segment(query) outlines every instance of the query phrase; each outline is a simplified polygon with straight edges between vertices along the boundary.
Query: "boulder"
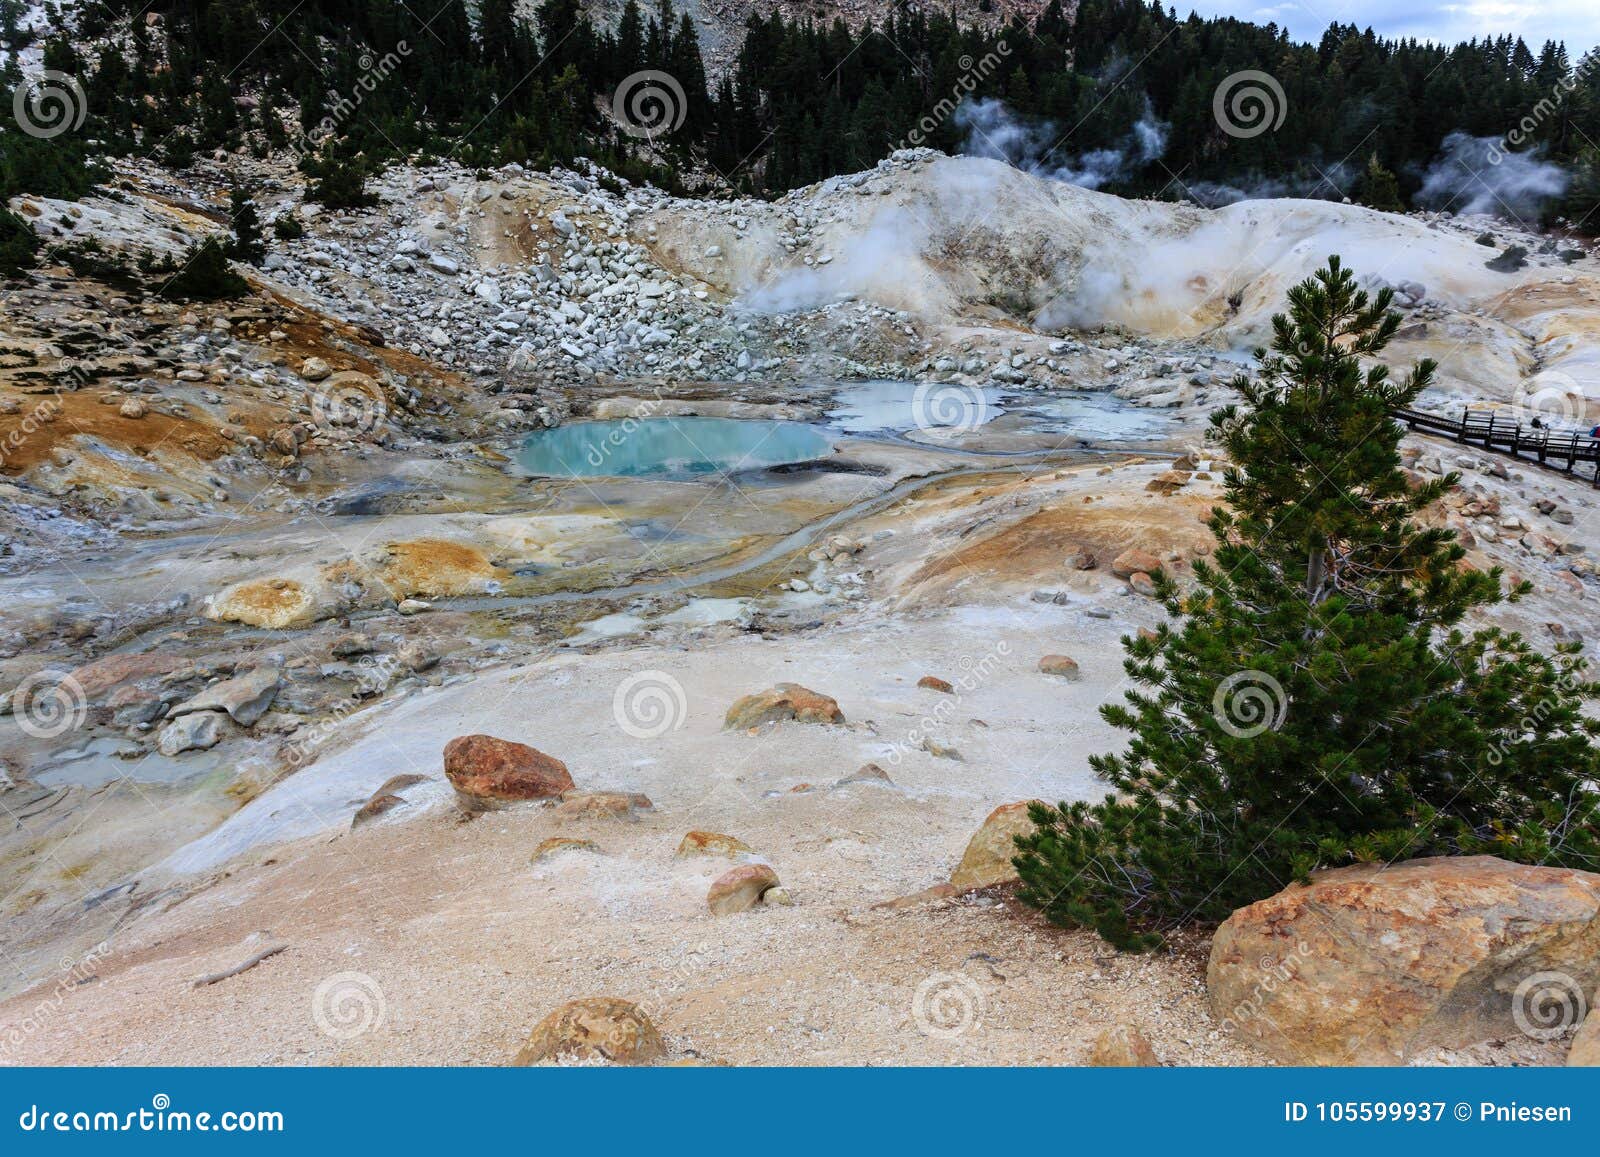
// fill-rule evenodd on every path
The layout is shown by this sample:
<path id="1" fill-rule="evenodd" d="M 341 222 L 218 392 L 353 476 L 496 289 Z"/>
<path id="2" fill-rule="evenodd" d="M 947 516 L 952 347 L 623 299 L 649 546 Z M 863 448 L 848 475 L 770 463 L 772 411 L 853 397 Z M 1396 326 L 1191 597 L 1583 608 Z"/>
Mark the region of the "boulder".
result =
<path id="1" fill-rule="evenodd" d="M 353 816 L 351 826 L 353 830 L 385 814 L 396 807 L 401 806 L 406 802 L 400 795 L 392 793 L 379 793 L 369 798 Z"/>
<path id="2" fill-rule="evenodd" d="M 265 665 L 208 686 L 188 700 L 173 706 L 168 713 L 172 717 L 203 711 L 224 710 L 236 722 L 245 727 L 251 726 L 264 714 L 273 701 L 281 682 L 280 670 L 275 666 Z"/>
<path id="3" fill-rule="evenodd" d="M 804 723 L 843 723 L 845 718 L 835 700 L 794 683 L 779 683 L 772 689 L 743 697 L 730 707 L 725 718 L 725 729 L 747 730 L 771 723 L 794 721 Z"/>
<path id="4" fill-rule="evenodd" d="M 1590 1013 L 1585 1019 L 1571 1043 L 1566 1060 L 1567 1065 L 1573 1067 L 1600 1067 L 1600 1014 L 1595 1013 L 1591 1007 Z M 1596 997 L 1596 1003 L 1600 1003 L 1600 997 Z"/>
<path id="5" fill-rule="evenodd" d="M 632 1002 L 611 997 L 600 997 L 572 1001 L 556 1009 L 535 1027 L 524 1046 L 511 1063 L 515 1066 L 525 1066 L 564 1057 L 586 1060 L 602 1059 L 620 1065 L 649 1064 L 666 1056 L 667 1048 L 659 1032 L 644 1012 Z"/>
<path id="6" fill-rule="evenodd" d="M 1002 805 L 993 810 L 970 841 L 957 868 L 951 877 L 951 883 L 958 888 L 969 889 L 988 887 L 1017 880 L 1018 874 L 1011 861 L 1017 853 L 1013 837 L 1033 833 L 1036 829 L 1028 814 L 1030 800 Z"/>
<path id="7" fill-rule="evenodd" d="M 1129 587 L 1137 594 L 1147 597 L 1155 597 L 1157 593 L 1156 583 L 1150 574 L 1141 571 L 1129 576 Z"/>
<path id="8" fill-rule="evenodd" d="M 411 773 L 402 773 L 390 777 L 373 793 L 373 797 L 399 792 L 427 781 L 427 777 L 419 774 Z"/>
<path id="9" fill-rule="evenodd" d="M 1044 655 L 1039 661 L 1038 670 L 1043 674 L 1055 676 L 1070 680 L 1076 680 L 1081 677 L 1078 663 L 1070 657 L 1057 654 Z"/>
<path id="10" fill-rule="evenodd" d="M 1566 869 L 1518 865 L 1487 856 L 1418 859 L 1385 868 L 1363 865 L 1330 871 L 1235 912 L 1214 936 L 1207 972 L 1210 1003 L 1217 1019 L 1284 1063 L 1306 1065 L 1402 1064 L 1428 1051 L 1526 1035 L 1542 1040 L 1571 1028 L 1583 996 L 1600 985 L 1600 875 Z"/>
<path id="11" fill-rule="evenodd" d="M 222 737 L 222 721 L 224 714 L 220 711 L 196 711 L 174 720 L 163 729 L 158 738 L 158 748 L 162 755 L 171 756 L 190 750 L 207 749 L 216 745 Z"/>
<path id="12" fill-rule="evenodd" d="M 918 680 L 917 687 L 947 694 L 952 694 L 954 690 L 953 686 L 948 681 L 933 675 L 926 675 Z"/>
<path id="13" fill-rule="evenodd" d="M 1161 568 L 1161 562 L 1156 556 L 1138 548 L 1129 548 L 1117 556 L 1112 563 L 1112 573 L 1119 577 L 1128 578 L 1137 573 L 1149 573 Z"/>
<path id="14" fill-rule="evenodd" d="M 619 820 L 632 822 L 638 820 L 640 812 L 653 810 L 653 804 L 647 796 L 637 793 L 607 792 L 584 792 L 568 791 L 561 796 L 561 802 L 555 810 L 556 817 L 562 820 L 585 819 Z"/>
<path id="15" fill-rule="evenodd" d="M 699 856 L 716 856 L 735 858 L 752 853 L 752 849 L 741 840 L 724 834 L 695 830 L 687 833 L 677 847 L 675 855 L 680 858 Z"/>
<path id="16" fill-rule="evenodd" d="M 892 779 L 887 772 L 875 763 L 867 763 L 860 768 L 836 781 L 834 787 L 841 787 L 853 784 L 876 784 L 886 786 L 894 786 Z"/>
<path id="17" fill-rule="evenodd" d="M 600 854 L 602 849 L 594 840 L 564 837 L 552 837 L 544 840 L 537 846 L 532 854 L 530 863 L 538 863 L 564 852 L 571 851 L 581 851 Z"/>
<path id="18" fill-rule="evenodd" d="M 1115 1026 L 1101 1032 L 1090 1047 L 1089 1064 L 1096 1067 L 1159 1067 L 1161 1063 L 1149 1042 L 1138 1029 L 1130 1026 Z"/>
<path id="19" fill-rule="evenodd" d="M 770 866 L 758 863 L 741 865 L 725 873 L 713 882 L 707 894 L 708 907 L 713 915 L 725 915 L 746 911 L 759 902 L 766 891 L 779 885 L 779 878 Z"/>
<path id="20" fill-rule="evenodd" d="M 305 359 L 300 368 L 300 375 L 303 379 L 313 382 L 321 381 L 329 377 L 332 372 L 330 365 L 322 358 L 313 356 Z"/>
<path id="21" fill-rule="evenodd" d="M 444 748 L 444 770 L 460 801 L 470 809 L 494 808 L 517 802 L 557 797 L 573 789 L 573 782 L 564 763 L 527 745 L 481 734 L 455 737 Z"/>

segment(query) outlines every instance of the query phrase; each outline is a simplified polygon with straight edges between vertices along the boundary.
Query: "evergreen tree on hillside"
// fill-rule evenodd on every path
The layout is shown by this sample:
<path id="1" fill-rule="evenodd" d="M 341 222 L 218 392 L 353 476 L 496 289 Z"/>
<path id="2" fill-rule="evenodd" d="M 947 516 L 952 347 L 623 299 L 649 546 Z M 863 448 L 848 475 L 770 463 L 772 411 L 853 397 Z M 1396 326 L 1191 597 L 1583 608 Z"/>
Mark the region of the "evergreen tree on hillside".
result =
<path id="1" fill-rule="evenodd" d="M 1353 199 L 1360 204 L 1371 208 L 1388 212 L 1404 212 L 1404 206 L 1400 198 L 1395 174 L 1383 166 L 1377 154 L 1373 152 L 1353 192 Z"/>
<path id="2" fill-rule="evenodd" d="M 225 245 L 215 237 L 209 237 L 188 250 L 178 261 L 161 271 L 167 275 L 157 288 L 157 295 L 175 300 L 194 300 L 207 301 L 238 297 L 249 291 L 249 284 L 230 267 Z"/>
<path id="3" fill-rule="evenodd" d="M 307 199 L 318 202 L 332 209 L 347 209 L 369 207 L 377 203 L 377 199 L 367 191 L 365 184 L 366 173 L 364 164 L 358 159 L 343 156 L 337 149 L 325 148 L 319 157 L 309 157 L 302 161 L 301 168 L 313 179 L 306 193 Z"/>
<path id="4" fill-rule="evenodd" d="M 4 207 L 0 205 L 0 276 L 13 276 L 34 265 L 39 244 L 38 238 L 27 224 Z"/>
<path id="5" fill-rule="evenodd" d="M 645 29 L 643 16 L 637 0 L 626 0 L 618 24 L 611 76 L 615 83 L 642 69 L 644 62 L 644 51 Z"/>
<path id="6" fill-rule="evenodd" d="M 1247 405 L 1217 411 L 1210 427 L 1226 454 L 1225 503 L 1209 520 L 1218 544 L 1211 562 L 1196 562 L 1194 589 L 1184 593 L 1165 575 L 1157 583 L 1172 621 L 1151 638 L 1125 639 L 1132 691 L 1102 714 L 1133 735 L 1125 752 L 1089 760 L 1116 792 L 1100 804 L 1034 805 L 1035 834 L 1018 840 L 1023 897 L 1060 924 L 1095 928 L 1119 946 L 1149 947 L 1164 927 L 1189 919 L 1215 921 L 1321 867 L 1443 854 L 1490 853 L 1521 862 L 1600 869 L 1600 751 L 1592 742 L 1600 727 L 1582 708 L 1599 693 L 1573 644 L 1546 658 L 1515 633 L 1460 627 L 1464 616 L 1501 600 L 1501 573 L 1467 568 L 1454 533 L 1418 520 L 1458 479 L 1416 482 L 1401 468 L 1391 408 L 1409 405 L 1429 383 L 1435 366 L 1423 360 L 1400 382 L 1372 360 L 1400 324 L 1389 289 L 1370 299 L 1337 259 L 1291 291 L 1257 378 L 1234 381 Z"/>
<path id="7" fill-rule="evenodd" d="M 255 203 L 244 190 L 235 188 L 230 194 L 230 208 L 232 237 L 226 248 L 227 255 L 233 259 L 252 265 L 259 265 L 266 255 L 266 250 L 259 215 Z"/>
<path id="8" fill-rule="evenodd" d="M 750 13 L 732 73 L 710 91 L 696 26 L 673 0 L 625 0 L 615 28 L 596 28 L 578 0 L 416 6 L 375 0 L 306 5 L 290 0 L 101 0 L 77 13 L 79 46 L 60 34 L 44 38 L 45 65 L 82 80 L 89 117 L 80 131 L 52 142 L 57 148 L 160 155 L 171 167 L 188 167 L 196 151 L 303 152 L 305 135 L 366 159 L 366 177 L 402 156 L 426 153 L 488 166 L 514 159 L 569 164 L 579 155 L 611 154 L 618 170 L 642 160 L 636 142 L 619 140 L 597 113 L 627 74 L 647 69 L 668 72 L 685 91 L 686 123 L 666 141 L 681 169 L 707 161 L 741 191 L 768 195 L 873 164 L 917 131 L 923 143 L 954 153 L 967 145 L 967 132 L 947 107 L 957 99 L 1005 99 L 1010 115 L 1056 146 L 1045 166 L 1072 165 L 1100 149 L 1132 158 L 1106 189 L 1126 195 L 1168 196 L 1207 193 L 1271 181 L 1298 195 L 1342 196 L 1323 175 L 1349 155 L 1374 153 L 1404 206 L 1450 131 L 1498 137 L 1539 109 L 1528 143 L 1565 166 L 1600 137 L 1600 66 L 1574 64 L 1558 42 L 1533 48 L 1511 36 L 1452 45 L 1380 39 L 1367 29 L 1334 23 L 1316 43 L 1293 43 L 1282 28 L 1228 18 L 1185 17 L 1145 0 L 1078 0 L 1072 19 L 1054 2 L 1033 22 L 981 29 L 943 13 L 895 9 L 882 20 L 852 30 L 842 21 Z M 1241 138 L 1219 124 L 1212 99 L 1228 78 L 1252 70 L 1270 74 L 1283 89 L 1281 128 Z M 1130 147 L 1141 119 L 1151 114 L 1169 126 L 1159 164 Z M 347 174 L 328 174 L 329 196 L 361 196 Z M 1600 230 L 1600 214 L 1569 203 L 1566 214 Z M 1367 203 L 1391 205 L 1385 183 L 1362 192 Z"/>

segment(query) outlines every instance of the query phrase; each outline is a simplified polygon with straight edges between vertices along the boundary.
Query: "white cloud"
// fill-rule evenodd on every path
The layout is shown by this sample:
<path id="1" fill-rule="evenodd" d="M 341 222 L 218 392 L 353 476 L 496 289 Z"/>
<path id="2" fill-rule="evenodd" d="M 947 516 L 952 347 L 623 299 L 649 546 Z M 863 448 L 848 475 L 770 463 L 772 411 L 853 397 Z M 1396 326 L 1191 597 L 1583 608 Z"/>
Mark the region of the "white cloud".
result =
<path id="1" fill-rule="evenodd" d="M 1189 5 L 1179 5 L 1180 13 L 1190 6 L 1204 15 L 1231 15 L 1258 23 L 1275 22 L 1287 28 L 1295 38 L 1315 42 L 1332 22 L 1373 28 L 1379 35 L 1394 38 L 1407 37 L 1451 43 L 1470 39 L 1508 34 L 1521 36 L 1536 51 L 1546 39 L 1564 40 L 1574 60 L 1587 50 L 1600 44 L 1600 5 L 1593 0 L 1542 0 L 1536 3 L 1517 0 L 1473 0 L 1464 4 L 1433 0 L 1301 0 L 1263 5 L 1260 0 L 1190 0 Z"/>

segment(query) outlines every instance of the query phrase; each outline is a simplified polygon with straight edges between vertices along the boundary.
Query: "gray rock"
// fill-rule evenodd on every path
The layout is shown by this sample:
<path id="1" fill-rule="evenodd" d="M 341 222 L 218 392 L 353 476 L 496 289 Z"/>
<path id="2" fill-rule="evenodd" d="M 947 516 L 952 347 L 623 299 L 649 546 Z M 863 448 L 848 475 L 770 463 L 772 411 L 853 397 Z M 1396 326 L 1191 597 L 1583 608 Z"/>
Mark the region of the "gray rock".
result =
<path id="1" fill-rule="evenodd" d="M 280 684 L 280 673 L 278 667 L 266 665 L 207 687 L 188 700 L 173 707 L 171 713 L 172 717 L 222 710 L 242 726 L 248 727 L 258 720 L 271 704 Z"/>
<path id="2" fill-rule="evenodd" d="M 219 711 L 197 711 L 179 717 L 162 730 L 158 742 L 159 750 L 163 755 L 172 756 L 188 750 L 207 749 L 216 745 L 221 740 L 223 712 Z"/>

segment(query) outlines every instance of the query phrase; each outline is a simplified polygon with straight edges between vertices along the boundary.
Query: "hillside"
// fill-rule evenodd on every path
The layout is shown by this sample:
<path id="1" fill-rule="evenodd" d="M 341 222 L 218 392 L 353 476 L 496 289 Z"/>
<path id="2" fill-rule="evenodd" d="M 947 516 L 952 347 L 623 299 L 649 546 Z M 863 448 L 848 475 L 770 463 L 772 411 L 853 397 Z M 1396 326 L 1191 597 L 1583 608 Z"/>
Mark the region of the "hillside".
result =
<path id="1" fill-rule="evenodd" d="M 1483 406 L 1575 424 L 1599 419 L 1600 261 L 1579 246 L 1490 220 L 1277 198 L 1212 210 L 1092 192 L 988 160 L 916 150 L 768 201 L 681 199 L 597 169 L 399 165 L 371 179 L 376 206 L 336 212 L 305 203 L 306 176 L 272 160 L 202 161 L 182 172 L 116 159 L 104 188 L 73 202 L 24 193 L 9 204 L 49 244 L 93 235 L 105 252 L 184 252 L 223 226 L 240 170 L 258 194 L 268 250 L 241 297 L 170 302 L 156 277 L 110 284 L 49 250 L 0 295 L 5 730 L 4 938 L 17 971 L 0 1012 L 19 1015 L 54 989 L 60 960 L 90 953 L 94 976 L 15 1055 L 33 1063 L 500 1063 L 526 1028 L 489 1011 L 616 988 L 650 1002 L 680 1057 L 750 1063 L 1083 1062 L 1102 1023 L 1140 1023 L 1169 1063 L 1262 1063 L 1202 1005 L 1202 944 L 1181 938 L 1153 959 L 1109 955 L 1093 935 L 1049 930 L 1000 892 L 952 888 L 970 836 L 998 804 L 1099 794 L 1083 756 L 1117 742 L 1096 708 L 1122 694 L 1118 637 L 1158 625 L 1162 611 L 1113 568 L 1133 548 L 1184 574 L 1212 549 L 1201 520 L 1220 489 L 1203 428 L 1289 287 L 1336 250 L 1406 313 L 1392 358 L 1437 357 L 1443 370 L 1427 407 Z M 1461 468 L 1464 488 L 1430 516 L 1463 533 L 1473 566 L 1504 565 L 1535 589 L 1495 618 L 1539 641 L 1600 639 L 1589 555 L 1600 515 L 1588 482 L 1417 436 L 1405 452 L 1418 477 Z M 579 789 L 564 802 L 461 820 L 440 769 L 444 743 L 475 730 L 532 743 L 568 764 Z M 726 920 L 704 912 L 705 888 L 725 864 L 673 854 L 691 829 L 736 835 L 779 873 L 792 904 Z M 757 424 L 762 436 L 697 475 L 629 471 L 649 454 L 637 424 L 669 415 Z M 723 716 L 739 697 L 791 680 L 838 700 L 842 724 L 725 730 Z M 330 1035 L 304 1014 L 308 991 L 353 969 L 377 986 L 388 1012 L 372 1032 Z M 982 997 L 983 1032 L 919 1033 L 909 1011 L 920 984 L 949 975 Z M 534 469 L 529 450 L 604 419 L 596 472 Z M 1557 1062 L 1561 1045 L 1516 1041 L 1430 1061 Z M 191 985 L 280 942 L 288 949 L 222 985 Z M 640 685 L 667 706 L 667 727 L 626 699 Z M 1040 669 L 1050 655 L 1075 656 L 1074 680 Z M 802 450 L 752 457 L 799 427 Z M 276 237 L 271 222 L 292 212 L 305 235 Z"/>

